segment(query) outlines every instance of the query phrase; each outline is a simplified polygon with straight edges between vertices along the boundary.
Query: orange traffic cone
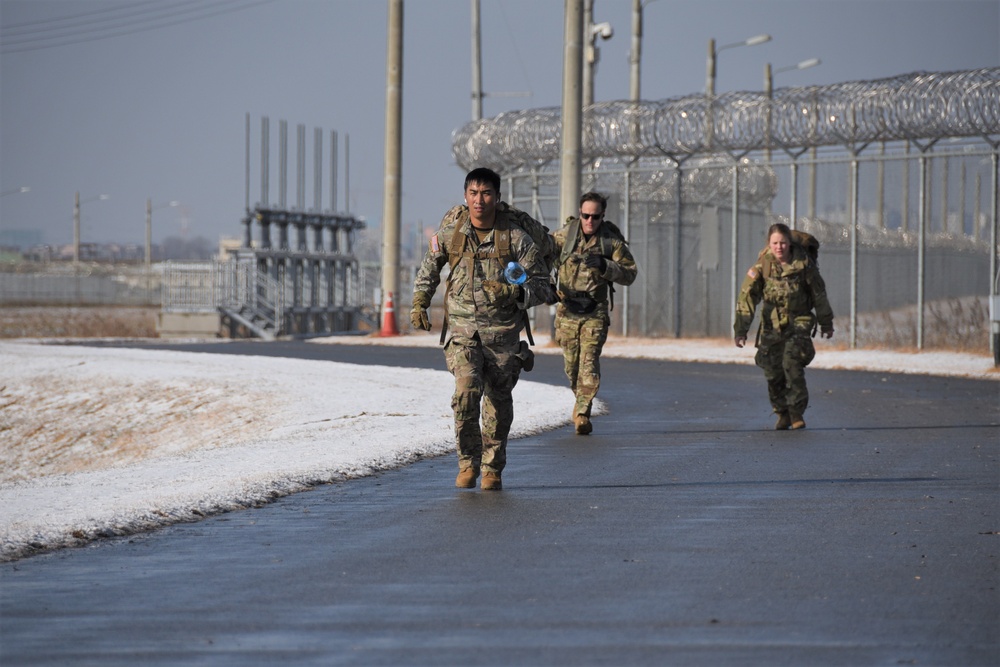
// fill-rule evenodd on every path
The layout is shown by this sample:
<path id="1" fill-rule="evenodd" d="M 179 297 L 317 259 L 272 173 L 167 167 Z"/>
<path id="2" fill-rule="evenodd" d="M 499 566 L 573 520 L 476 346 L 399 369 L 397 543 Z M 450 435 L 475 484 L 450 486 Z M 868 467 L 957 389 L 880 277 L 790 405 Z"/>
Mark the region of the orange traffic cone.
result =
<path id="1" fill-rule="evenodd" d="M 393 296 L 392 292 L 387 292 L 387 296 L 383 307 L 382 320 L 382 326 L 380 336 L 386 337 L 389 336 L 399 336 L 399 331 L 397 325 L 395 316 Z"/>

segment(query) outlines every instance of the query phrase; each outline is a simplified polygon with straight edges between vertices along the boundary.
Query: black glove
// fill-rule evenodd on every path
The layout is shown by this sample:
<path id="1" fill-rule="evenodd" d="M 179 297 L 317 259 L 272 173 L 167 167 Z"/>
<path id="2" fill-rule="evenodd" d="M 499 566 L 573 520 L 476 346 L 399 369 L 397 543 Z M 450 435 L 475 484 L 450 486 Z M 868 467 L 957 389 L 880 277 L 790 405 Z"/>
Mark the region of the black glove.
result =
<path id="1" fill-rule="evenodd" d="M 588 254 L 583 262 L 588 268 L 597 269 L 601 274 L 607 269 L 607 260 L 602 255 L 594 254 Z"/>

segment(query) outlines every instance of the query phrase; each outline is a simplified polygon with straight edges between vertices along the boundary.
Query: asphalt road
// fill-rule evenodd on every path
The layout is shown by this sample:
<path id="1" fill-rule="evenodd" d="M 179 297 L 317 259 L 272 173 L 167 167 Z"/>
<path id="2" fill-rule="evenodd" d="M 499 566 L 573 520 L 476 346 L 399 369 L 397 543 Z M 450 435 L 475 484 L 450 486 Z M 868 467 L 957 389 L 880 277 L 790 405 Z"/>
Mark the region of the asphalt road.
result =
<path id="1" fill-rule="evenodd" d="M 996 666 L 1000 658 L 1000 382 L 813 369 L 808 374 L 813 401 L 804 432 L 773 432 L 763 377 L 754 367 L 605 359 L 602 395 L 611 408 L 587 438 L 567 428 L 510 443 L 502 493 L 454 489 L 455 461 L 448 455 L 375 476 L 321 487 L 255 509 L 0 565 L 0 665 L 889 665 Z M 207 351 L 282 355 L 444 369 L 440 350 L 278 343 L 208 345 Z M 560 357 L 540 356 L 528 379 L 563 384 Z"/>

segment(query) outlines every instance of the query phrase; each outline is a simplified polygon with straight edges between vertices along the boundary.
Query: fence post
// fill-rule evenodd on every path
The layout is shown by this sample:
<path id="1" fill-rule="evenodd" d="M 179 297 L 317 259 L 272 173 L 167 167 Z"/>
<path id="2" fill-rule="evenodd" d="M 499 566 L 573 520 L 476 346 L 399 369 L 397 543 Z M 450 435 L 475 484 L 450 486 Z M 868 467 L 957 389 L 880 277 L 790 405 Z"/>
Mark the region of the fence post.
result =
<path id="1" fill-rule="evenodd" d="M 850 349 L 857 349 L 857 324 L 858 320 L 857 307 L 858 267 L 858 234 L 859 228 L 858 212 L 859 190 L 859 165 L 856 153 L 852 153 L 851 168 L 850 235 L 850 338 L 849 345 Z"/>

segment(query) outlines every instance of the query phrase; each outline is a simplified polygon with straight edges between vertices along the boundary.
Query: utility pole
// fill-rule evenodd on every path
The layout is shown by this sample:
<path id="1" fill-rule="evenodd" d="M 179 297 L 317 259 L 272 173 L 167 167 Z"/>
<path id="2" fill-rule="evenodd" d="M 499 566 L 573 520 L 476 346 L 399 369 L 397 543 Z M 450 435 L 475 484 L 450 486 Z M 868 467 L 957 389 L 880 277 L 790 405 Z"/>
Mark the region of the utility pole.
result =
<path id="1" fill-rule="evenodd" d="M 75 194 L 73 218 L 73 256 L 74 266 L 78 266 L 80 261 L 80 194 L 78 190 Z"/>
<path id="2" fill-rule="evenodd" d="M 483 96 L 481 72 L 481 39 L 480 6 L 479 0 L 471 0 L 471 28 L 472 50 L 472 120 L 478 120 L 482 119 L 482 100 Z"/>
<path id="3" fill-rule="evenodd" d="M 641 51 L 643 16 L 642 0 L 632 0 L 632 17 L 631 48 L 629 53 L 630 75 L 630 100 L 637 103 L 640 99 L 641 79 Z"/>
<path id="4" fill-rule="evenodd" d="M 388 0 L 388 29 L 386 71 L 384 196 L 383 204 L 382 293 L 383 304 L 381 335 L 399 335 L 394 309 L 394 298 L 399 288 L 401 160 L 402 80 L 403 53 L 403 0 Z"/>
<path id="5" fill-rule="evenodd" d="M 562 117 L 560 172 L 560 223 L 577 212 L 581 178 L 580 171 L 582 132 L 582 96 L 581 92 L 583 57 L 582 41 L 583 37 L 583 15 L 582 0 L 565 0 Z"/>

